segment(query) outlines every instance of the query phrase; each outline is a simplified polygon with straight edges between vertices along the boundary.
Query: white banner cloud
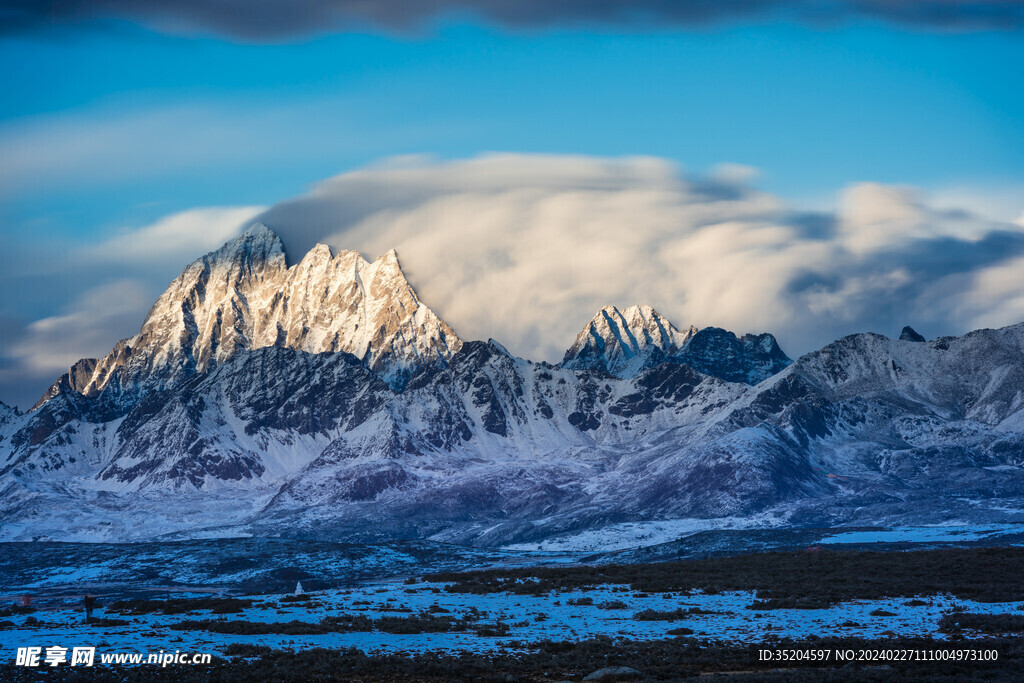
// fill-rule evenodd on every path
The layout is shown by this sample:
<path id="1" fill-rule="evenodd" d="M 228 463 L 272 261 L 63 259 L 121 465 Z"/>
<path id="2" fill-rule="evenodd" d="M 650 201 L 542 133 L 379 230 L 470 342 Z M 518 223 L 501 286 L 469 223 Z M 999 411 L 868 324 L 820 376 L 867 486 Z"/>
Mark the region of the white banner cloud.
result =
<path id="1" fill-rule="evenodd" d="M 376 256 L 394 247 L 422 299 L 468 338 L 498 338 L 517 354 L 556 361 L 580 328 L 604 304 L 650 303 L 679 324 L 716 325 L 742 332 L 767 330 L 776 333 L 790 353 L 803 353 L 849 332 L 871 330 L 891 333 L 910 323 L 931 334 L 962 332 L 977 322 L 1017 323 L 1018 312 L 1001 288 L 994 288 L 984 274 L 1024 249 L 1024 232 L 1018 224 L 989 220 L 961 210 L 937 209 L 915 190 L 867 183 L 845 189 L 836 213 L 804 213 L 746 184 L 752 173 L 734 173 L 729 166 L 707 178 L 686 178 L 668 161 L 648 158 L 617 159 L 528 155 L 491 155 L 463 161 L 399 160 L 325 180 L 307 195 L 272 207 L 260 218 L 283 236 L 291 258 L 296 258 L 318 241 Z M 950 277 L 961 281 L 962 290 L 949 295 Z M 939 291 L 952 298 L 936 307 Z"/>

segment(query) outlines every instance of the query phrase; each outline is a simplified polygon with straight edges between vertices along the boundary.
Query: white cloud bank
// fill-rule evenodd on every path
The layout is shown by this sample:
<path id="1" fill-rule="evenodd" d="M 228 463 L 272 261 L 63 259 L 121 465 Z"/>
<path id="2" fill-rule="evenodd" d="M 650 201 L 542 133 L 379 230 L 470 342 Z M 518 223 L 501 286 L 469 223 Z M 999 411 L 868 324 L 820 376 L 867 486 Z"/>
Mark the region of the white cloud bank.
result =
<path id="1" fill-rule="evenodd" d="M 221 244 L 257 218 L 280 233 L 293 262 L 318 241 L 375 257 L 394 247 L 420 297 L 467 339 L 497 338 L 518 355 L 557 362 L 580 328 L 604 305 L 651 304 L 679 325 L 721 326 L 739 333 L 771 331 L 793 357 L 851 332 L 871 331 L 894 335 L 907 323 L 929 337 L 1024 321 L 1024 225 L 952 207 L 948 197 L 865 182 L 842 190 L 836 211 L 801 211 L 778 197 L 751 187 L 754 170 L 725 165 L 707 177 L 691 177 L 663 159 L 520 155 L 490 155 L 456 162 L 404 157 L 328 179 L 304 195 L 261 212 L 259 207 L 214 207 L 175 214 L 146 227 L 126 231 L 69 259 L 81 268 L 82 294 L 55 314 L 26 326 L 0 357 L 0 398 L 8 400 L 19 380 L 26 388 L 15 400 L 29 405 L 73 359 L 104 354 L 118 339 L 136 332 L 151 302 L 183 265 Z"/>
<path id="2" fill-rule="evenodd" d="M 994 221 L 964 210 L 952 210 L 912 189 L 863 182 L 843 190 L 836 213 L 802 213 L 777 197 L 748 186 L 753 171 L 728 165 L 708 178 L 688 178 L 665 159 L 494 155 L 447 163 L 420 158 L 400 159 L 326 180 L 307 195 L 271 208 L 261 219 L 281 234 L 293 260 L 318 241 L 373 257 L 394 247 L 421 298 L 467 338 L 498 338 L 518 355 L 556 361 L 585 322 L 604 304 L 650 303 L 680 325 L 719 326 L 738 331 L 774 331 L 790 353 L 803 353 L 850 332 L 872 330 L 891 334 L 910 323 L 926 334 L 959 333 L 977 325 L 1007 324 L 1024 320 L 1016 293 L 1022 284 L 1008 258 L 1024 252 L 1024 231 L 1018 223 Z"/>

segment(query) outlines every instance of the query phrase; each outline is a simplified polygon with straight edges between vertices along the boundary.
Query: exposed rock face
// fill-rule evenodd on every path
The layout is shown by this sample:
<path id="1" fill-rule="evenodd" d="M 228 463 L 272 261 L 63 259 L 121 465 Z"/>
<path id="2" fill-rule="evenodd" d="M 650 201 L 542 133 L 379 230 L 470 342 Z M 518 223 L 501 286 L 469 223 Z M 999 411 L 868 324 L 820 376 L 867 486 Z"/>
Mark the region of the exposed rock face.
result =
<path id="1" fill-rule="evenodd" d="M 729 381 L 756 384 L 783 370 L 792 362 L 781 349 L 773 335 L 766 333 L 745 335 L 739 338 L 731 332 L 717 328 L 709 327 L 701 330 L 694 335 L 683 349 L 673 357 L 674 361 L 686 364 L 701 372 Z"/>
<path id="2" fill-rule="evenodd" d="M 6 431 L 4 428 L 15 420 L 19 415 L 18 411 L 0 401 L 0 449 L 4 448 L 7 435 Z"/>
<path id="3" fill-rule="evenodd" d="M 899 338 L 901 341 L 918 342 L 923 342 L 927 341 L 923 336 L 918 333 L 910 326 L 905 326 L 902 330 Z"/>
<path id="4" fill-rule="evenodd" d="M 394 386 L 401 386 L 418 367 L 446 360 L 462 346 L 454 331 L 421 303 L 402 272 L 394 250 L 369 264 L 356 251 L 342 251 L 334 256 L 326 245 L 318 245 L 298 263 L 287 268 L 281 239 L 265 226 L 255 225 L 240 236 L 189 265 L 157 300 L 137 335 L 118 343 L 106 358 L 80 360 L 48 390 L 36 407 L 61 392 L 76 392 L 90 397 L 102 395 L 115 414 L 131 407 L 147 393 L 177 387 L 197 373 L 204 373 L 241 351 L 273 346 L 317 353 L 341 351 L 355 355 Z"/>

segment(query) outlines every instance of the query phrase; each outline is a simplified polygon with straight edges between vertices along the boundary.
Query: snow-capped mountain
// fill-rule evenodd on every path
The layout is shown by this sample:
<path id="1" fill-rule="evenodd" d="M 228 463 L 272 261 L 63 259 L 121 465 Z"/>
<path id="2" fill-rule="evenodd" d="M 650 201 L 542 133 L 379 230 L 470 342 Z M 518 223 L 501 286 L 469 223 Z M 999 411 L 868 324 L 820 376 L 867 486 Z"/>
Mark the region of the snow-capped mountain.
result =
<path id="1" fill-rule="evenodd" d="M 462 344 L 451 328 L 421 303 L 402 272 L 394 250 L 368 264 L 357 251 L 342 251 L 334 256 L 326 245 L 317 245 L 296 264 L 288 268 L 281 239 L 267 227 L 257 224 L 235 239 L 190 264 L 156 301 L 137 335 L 119 342 L 105 358 L 80 360 L 47 391 L 36 407 L 61 393 L 72 392 L 91 397 L 100 396 L 118 412 L 128 409 L 149 392 L 175 388 L 196 374 L 206 372 L 241 351 L 275 346 L 317 353 L 342 351 L 356 356 L 394 385 L 401 385 L 419 366 L 447 360 Z"/>
<path id="2" fill-rule="evenodd" d="M 606 306 L 585 326 L 566 353 L 560 366 L 575 369 L 600 369 L 617 376 L 634 375 L 654 353 L 668 356 L 676 354 L 698 331 L 692 326 L 684 332 L 679 330 L 650 306 L 631 306 L 622 311 L 613 306 Z"/>
<path id="3" fill-rule="evenodd" d="M 740 338 L 728 331 L 711 327 L 700 330 L 692 326 L 682 332 L 650 306 L 632 306 L 620 312 L 615 306 L 605 306 L 581 331 L 561 362 L 561 367 L 582 370 L 599 370 L 618 377 L 633 376 L 642 369 L 668 362 L 685 364 L 706 374 L 730 381 L 755 384 L 785 368 L 792 361 L 782 352 L 772 334 L 746 335 Z"/>
<path id="4" fill-rule="evenodd" d="M 423 538 L 486 545 L 526 542 L 626 522 L 686 518 L 745 518 L 792 524 L 1018 521 L 1024 501 L 1024 324 L 928 342 L 855 334 L 790 362 L 770 334 L 738 336 L 718 328 L 679 330 L 649 307 L 604 308 L 581 333 L 559 366 L 517 358 L 496 342 L 463 342 L 417 299 L 392 252 L 374 262 L 319 246 L 289 267 L 277 236 L 261 225 L 194 263 L 161 295 L 138 335 L 119 344 L 108 358 L 77 363 L 34 410 L 23 414 L 0 404 L 0 539 L 130 540 L 160 536 L 247 534 L 364 540 Z"/>

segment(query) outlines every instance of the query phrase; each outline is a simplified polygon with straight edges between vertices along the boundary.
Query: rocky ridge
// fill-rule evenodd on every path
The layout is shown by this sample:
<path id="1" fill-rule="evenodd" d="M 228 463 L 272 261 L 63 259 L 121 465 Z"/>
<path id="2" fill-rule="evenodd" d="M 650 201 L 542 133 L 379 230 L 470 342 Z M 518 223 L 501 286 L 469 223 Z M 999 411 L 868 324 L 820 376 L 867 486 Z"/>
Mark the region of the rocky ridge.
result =
<path id="1" fill-rule="evenodd" d="M 75 364 L 35 410 L 23 414 L 0 404 L 0 539 L 108 540 L 246 534 L 367 541 L 413 537 L 492 546 L 590 532 L 611 525 L 669 519 L 742 520 L 734 523 L 806 525 L 1014 521 L 1024 505 L 1024 324 L 928 342 L 855 334 L 790 362 L 770 334 L 738 336 L 716 328 L 679 330 L 649 307 L 605 308 L 583 329 L 559 366 L 517 358 L 496 342 L 463 342 L 416 298 L 392 252 L 370 264 L 357 254 L 318 247 L 290 267 L 273 232 L 259 226 L 189 266 L 155 305 L 138 335 L 119 344 L 107 358 Z"/>

